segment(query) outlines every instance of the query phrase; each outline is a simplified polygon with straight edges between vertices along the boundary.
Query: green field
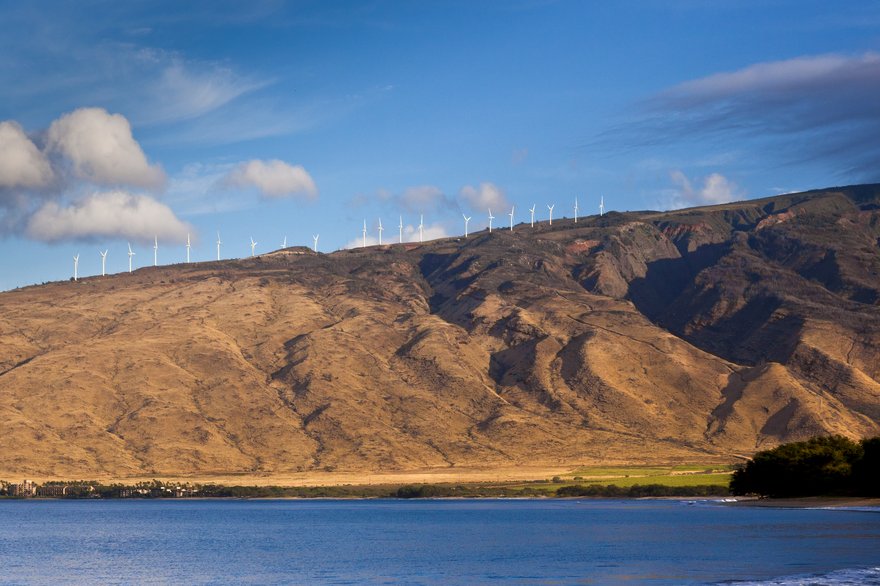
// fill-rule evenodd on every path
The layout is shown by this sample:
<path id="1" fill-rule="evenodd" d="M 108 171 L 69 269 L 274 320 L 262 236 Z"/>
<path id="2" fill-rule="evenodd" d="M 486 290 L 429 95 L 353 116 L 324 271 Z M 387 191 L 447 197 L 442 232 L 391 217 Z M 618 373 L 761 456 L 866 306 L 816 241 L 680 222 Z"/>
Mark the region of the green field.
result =
<path id="1" fill-rule="evenodd" d="M 625 466 L 581 467 L 574 470 L 564 477 L 569 478 L 580 476 L 586 479 L 596 477 L 654 476 L 668 476 L 686 473 L 700 474 L 711 473 L 732 472 L 733 466 L 726 464 L 718 464 L 716 465 L 681 465 L 659 466 Z"/>
<path id="2" fill-rule="evenodd" d="M 711 486 L 727 487 L 734 467 L 730 465 L 681 465 L 659 466 L 622 466 L 580 467 L 566 474 L 546 482 L 514 483 L 505 485 L 509 488 L 516 489 L 528 488 L 543 492 L 551 493 L 564 486 L 579 485 L 583 486 L 594 485 L 606 486 L 611 485 L 627 488 L 637 485 L 659 485 L 672 487 Z"/>

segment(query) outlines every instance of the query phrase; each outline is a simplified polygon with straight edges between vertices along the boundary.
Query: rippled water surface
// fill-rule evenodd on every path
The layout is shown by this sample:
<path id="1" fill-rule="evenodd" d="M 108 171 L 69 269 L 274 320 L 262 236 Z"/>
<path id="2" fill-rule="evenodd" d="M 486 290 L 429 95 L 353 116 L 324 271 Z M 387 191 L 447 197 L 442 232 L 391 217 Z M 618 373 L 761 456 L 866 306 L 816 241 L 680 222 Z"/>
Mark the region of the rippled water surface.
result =
<path id="1" fill-rule="evenodd" d="M 181 583 L 202 584 L 363 583 L 460 584 L 511 583 L 546 584 L 686 584 L 744 582 L 766 584 L 880 584 L 880 512 L 729 507 L 718 504 L 671 501 L 478 500 L 364 501 L 313 500 L 13 501 L 0 501 L 0 583 Z"/>

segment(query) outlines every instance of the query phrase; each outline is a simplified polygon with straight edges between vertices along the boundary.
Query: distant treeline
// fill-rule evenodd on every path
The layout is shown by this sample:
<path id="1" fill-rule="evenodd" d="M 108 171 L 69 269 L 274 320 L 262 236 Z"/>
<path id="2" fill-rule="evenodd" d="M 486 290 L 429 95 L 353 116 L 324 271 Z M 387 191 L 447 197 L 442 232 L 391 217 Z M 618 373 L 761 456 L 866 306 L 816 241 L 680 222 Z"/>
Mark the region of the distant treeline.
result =
<path id="1" fill-rule="evenodd" d="M 731 492 L 736 495 L 754 494 L 773 497 L 830 496 L 880 496 L 880 437 L 855 442 L 842 436 L 828 436 L 782 445 L 773 449 L 756 453 L 752 460 L 733 474 L 730 485 Z"/>
<path id="2" fill-rule="evenodd" d="M 678 496 L 682 497 L 717 496 L 728 494 L 724 486 L 712 485 L 674 487 L 655 484 L 639 485 L 623 488 L 613 485 L 566 485 L 555 489 L 542 487 L 542 481 L 531 484 L 511 486 L 478 483 L 458 485 L 446 484 L 392 485 L 359 485 L 290 487 L 272 486 L 227 486 L 211 484 L 177 484 L 154 480 L 133 485 L 106 485 L 92 481 L 58 482 L 47 483 L 26 494 L 14 494 L 6 489 L 8 483 L 0 483 L 0 497 L 28 498 L 33 497 L 76 499 L 80 498 L 103 499 L 220 498 L 469 498 L 492 497 L 496 498 L 539 497 L 597 497 L 626 498 Z M 65 485 L 68 490 L 58 490 Z"/>

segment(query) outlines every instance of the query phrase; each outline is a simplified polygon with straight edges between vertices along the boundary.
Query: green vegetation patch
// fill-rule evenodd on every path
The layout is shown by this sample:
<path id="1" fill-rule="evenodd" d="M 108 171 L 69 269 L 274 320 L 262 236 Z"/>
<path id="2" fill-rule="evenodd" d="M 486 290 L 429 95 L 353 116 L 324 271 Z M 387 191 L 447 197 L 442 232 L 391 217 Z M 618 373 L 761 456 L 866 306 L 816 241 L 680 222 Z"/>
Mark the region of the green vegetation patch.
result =
<path id="1" fill-rule="evenodd" d="M 831 496 L 880 496 L 880 437 L 855 442 L 843 436 L 816 437 L 804 442 L 789 443 L 770 450 L 758 452 L 747 465 L 733 474 L 730 486 L 731 492 L 736 495 L 753 494 L 775 497 Z"/>

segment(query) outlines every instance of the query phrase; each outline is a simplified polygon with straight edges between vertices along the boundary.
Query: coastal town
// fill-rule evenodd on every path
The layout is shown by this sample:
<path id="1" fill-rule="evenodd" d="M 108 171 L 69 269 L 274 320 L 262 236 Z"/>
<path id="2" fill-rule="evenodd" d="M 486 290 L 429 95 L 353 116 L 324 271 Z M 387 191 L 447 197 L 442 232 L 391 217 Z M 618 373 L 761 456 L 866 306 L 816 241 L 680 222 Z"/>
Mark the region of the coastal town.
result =
<path id="1" fill-rule="evenodd" d="M 42 484 L 26 479 L 19 482 L 8 482 L 0 480 L 0 498 L 16 498 L 20 499 L 33 498 L 184 498 L 200 495 L 200 488 L 188 485 L 169 485 L 159 481 L 145 482 L 130 486 L 116 484 L 105 486 L 99 483 L 78 481 L 70 482 L 47 482 Z"/>

